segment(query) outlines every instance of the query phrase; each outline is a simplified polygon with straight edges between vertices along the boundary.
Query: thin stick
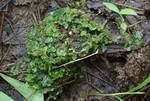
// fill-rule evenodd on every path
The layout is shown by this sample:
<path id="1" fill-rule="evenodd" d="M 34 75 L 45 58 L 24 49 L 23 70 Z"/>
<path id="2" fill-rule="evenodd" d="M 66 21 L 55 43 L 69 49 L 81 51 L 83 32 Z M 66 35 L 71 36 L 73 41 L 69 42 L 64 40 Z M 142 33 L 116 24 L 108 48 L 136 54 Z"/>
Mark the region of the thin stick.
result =
<path id="1" fill-rule="evenodd" d="M 95 75 L 87 71 L 86 70 L 87 73 L 95 78 L 96 78 L 102 81 L 111 86 L 117 90 L 119 90 L 115 87 L 109 82 L 100 77 L 98 77 Z"/>
<path id="2" fill-rule="evenodd" d="M 105 63 L 108 69 L 112 68 L 111 67 L 109 62 L 106 57 L 107 56 L 103 57 L 105 56 L 100 56 L 100 57 Z"/>
<path id="3" fill-rule="evenodd" d="M 2 36 L 3 30 L 3 25 L 5 16 L 3 12 L 2 14 L 2 21 L 0 27 L 0 49 L 1 53 L 0 56 L 1 54 L 0 61 L 3 59 L 3 40 Z M 0 64 L 1 64 L 1 63 L 0 62 Z"/>
<path id="4" fill-rule="evenodd" d="M 99 54 L 98 50 L 94 53 L 89 55 L 82 58 L 76 59 L 78 60 L 71 61 L 67 63 L 61 65 L 57 67 L 56 68 L 56 69 L 67 66 L 68 65 L 81 61 L 91 57 L 96 55 Z"/>
<path id="5" fill-rule="evenodd" d="M 10 50 L 12 45 L 10 44 L 5 54 L 4 53 L 4 57 L 3 55 L 2 58 L 0 59 L 0 63 L 1 65 L 3 61 L 8 54 Z"/>
<path id="6" fill-rule="evenodd" d="M 136 8 L 138 7 L 129 6 L 125 4 L 113 3 L 119 6 L 131 8 L 136 10 L 143 11 L 144 11 L 144 9 Z"/>
<path id="7" fill-rule="evenodd" d="M 128 28 L 130 28 L 142 22 L 143 21 L 139 21 L 133 24 L 128 26 Z"/>
<path id="8" fill-rule="evenodd" d="M 95 65 L 95 64 L 90 62 L 89 64 L 91 64 L 94 68 L 95 66 L 95 70 L 96 68 L 103 76 L 104 77 L 108 79 L 109 81 L 113 82 L 113 80 L 109 77 L 105 74 L 107 73 L 104 73 L 104 71 L 100 69 L 101 68 L 97 66 L 99 65 Z"/>
<path id="9" fill-rule="evenodd" d="M 15 64 L 16 63 L 11 63 L 9 64 L 3 65 L 2 68 L 7 67 L 14 66 Z"/>
<path id="10" fill-rule="evenodd" d="M 2 39 L 3 27 L 4 20 L 5 16 L 3 12 L 2 15 L 2 16 L 0 28 L 0 47 L 2 50 L 2 46 L 3 40 Z"/>
<path id="11" fill-rule="evenodd" d="M 0 5 L 0 11 L 2 11 L 5 6 L 9 4 L 12 0 L 4 0 L 4 4 L 3 1 Z"/>
<path id="12" fill-rule="evenodd" d="M 66 85 L 68 85 L 76 81 L 75 80 L 74 78 L 73 80 L 66 82 L 56 87 L 58 88 L 62 87 Z"/>
<path id="13" fill-rule="evenodd" d="M 33 11 L 32 16 L 34 20 L 36 26 L 38 23 L 37 17 L 35 13 Z"/>
<path id="14" fill-rule="evenodd" d="M 92 84 L 88 82 L 86 83 L 89 85 L 100 93 L 104 92 Z"/>

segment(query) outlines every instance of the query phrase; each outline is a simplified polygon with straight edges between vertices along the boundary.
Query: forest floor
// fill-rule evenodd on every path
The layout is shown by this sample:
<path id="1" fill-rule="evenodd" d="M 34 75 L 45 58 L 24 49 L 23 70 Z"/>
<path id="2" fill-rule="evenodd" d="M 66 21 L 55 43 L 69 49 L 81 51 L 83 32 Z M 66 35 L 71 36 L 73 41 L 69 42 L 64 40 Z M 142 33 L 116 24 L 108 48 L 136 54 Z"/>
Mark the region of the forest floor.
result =
<path id="1" fill-rule="evenodd" d="M 113 44 L 109 46 L 105 53 L 94 57 L 91 62 L 91 58 L 85 60 L 85 66 L 84 70 L 85 76 L 80 80 L 64 88 L 64 92 L 57 101 L 116 101 L 116 99 L 109 97 L 105 97 L 89 96 L 89 94 L 96 92 L 106 93 L 123 92 L 128 90 L 144 80 L 150 73 L 150 0 L 109 0 L 114 3 L 118 6 L 122 8 L 127 7 L 131 7 L 137 11 L 139 16 L 135 17 L 128 16 L 124 18 L 128 24 L 131 28 L 130 27 L 131 32 L 133 30 L 132 26 L 136 26 L 138 31 L 142 32 L 144 40 L 144 45 L 142 48 L 132 51 L 128 51 L 124 50 L 121 44 Z M 21 59 L 26 56 L 26 33 L 30 31 L 32 27 L 36 26 L 45 16 L 48 13 L 60 7 L 63 7 L 67 5 L 72 1 L 70 0 L 0 0 L 0 71 L 6 74 L 14 77 L 10 71 L 12 67 L 16 65 Z M 84 7 L 81 9 L 86 12 L 91 14 L 91 18 L 98 23 L 102 24 L 107 22 L 106 25 L 114 39 L 119 39 L 120 35 L 118 28 L 114 22 L 116 22 L 117 18 L 115 14 L 108 12 L 104 9 L 103 2 L 109 1 L 107 0 L 87 0 Z M 16 92 L 5 82 L 0 78 L 0 90 L 7 92 L 7 94 L 13 97 L 17 101 L 23 101 L 23 97 Z M 150 96 L 146 95 L 142 95 L 138 96 L 126 96 L 124 101 L 149 101 Z M 141 89 L 141 91 L 150 91 L 150 86 L 146 86 L 145 88 Z M 18 77 L 21 79 L 22 77 Z"/>

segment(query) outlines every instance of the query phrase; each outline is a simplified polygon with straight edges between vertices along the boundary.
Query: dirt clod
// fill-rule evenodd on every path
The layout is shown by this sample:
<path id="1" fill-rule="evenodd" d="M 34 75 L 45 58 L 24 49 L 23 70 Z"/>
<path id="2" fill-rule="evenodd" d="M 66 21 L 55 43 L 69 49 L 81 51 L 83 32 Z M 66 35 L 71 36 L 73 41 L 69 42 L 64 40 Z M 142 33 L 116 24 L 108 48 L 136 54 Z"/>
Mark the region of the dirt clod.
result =
<path id="1" fill-rule="evenodd" d="M 148 46 L 145 47 L 135 52 L 132 52 L 132 53 L 128 55 L 127 61 L 128 61 L 125 65 L 124 67 L 125 73 L 127 76 L 128 77 L 133 80 L 133 81 L 137 83 L 143 81 L 144 78 L 149 74 L 150 68 L 150 47 Z"/>

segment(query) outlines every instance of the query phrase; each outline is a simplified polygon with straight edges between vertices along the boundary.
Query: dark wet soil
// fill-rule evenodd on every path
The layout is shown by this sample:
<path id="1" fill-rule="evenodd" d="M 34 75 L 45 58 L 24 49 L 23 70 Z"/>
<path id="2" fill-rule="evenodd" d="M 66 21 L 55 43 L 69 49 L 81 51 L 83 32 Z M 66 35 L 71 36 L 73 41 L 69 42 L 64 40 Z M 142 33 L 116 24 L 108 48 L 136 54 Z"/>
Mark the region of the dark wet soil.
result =
<path id="1" fill-rule="evenodd" d="M 114 2 L 121 8 L 130 6 L 134 8 L 138 11 L 139 17 L 126 17 L 126 20 L 130 26 L 138 22 L 140 22 L 136 26 L 137 30 L 142 32 L 144 36 L 145 47 L 134 51 L 130 52 L 125 51 L 121 45 L 121 43 L 108 46 L 108 48 L 105 53 L 106 54 L 98 55 L 94 58 L 90 58 L 84 61 L 85 65 L 83 68 L 83 75 L 82 79 L 70 85 L 66 88 L 64 88 L 64 92 L 61 97 L 59 97 L 58 101 L 116 101 L 116 99 L 107 97 L 103 97 L 89 96 L 89 94 L 92 94 L 98 91 L 98 92 L 105 93 L 126 91 L 132 87 L 143 81 L 150 73 L 150 15 L 150 0 L 122 0 L 124 1 L 116 0 L 111 0 Z M 16 65 L 21 58 L 26 56 L 26 46 L 25 41 L 26 33 L 34 26 L 38 24 L 38 22 L 42 20 L 47 13 L 51 11 L 60 7 L 66 6 L 71 0 L 27 0 L 1 0 L 0 3 L 0 70 L 5 73 L 11 75 L 10 71 L 12 67 Z M 120 34 L 116 25 L 114 22 L 118 20 L 115 14 L 106 11 L 101 3 L 108 0 L 88 0 L 86 5 L 81 9 L 90 14 L 91 14 L 91 18 L 97 22 L 103 24 L 106 22 L 108 22 L 106 26 L 110 31 L 114 39 L 119 40 L 120 38 Z M 0 89 L 13 97 L 17 101 L 23 101 L 23 98 L 15 91 L 5 82 L 0 78 Z M 125 101 L 149 101 L 148 96 L 142 97 L 144 96 L 138 98 L 133 96 L 134 97 L 129 98 Z"/>

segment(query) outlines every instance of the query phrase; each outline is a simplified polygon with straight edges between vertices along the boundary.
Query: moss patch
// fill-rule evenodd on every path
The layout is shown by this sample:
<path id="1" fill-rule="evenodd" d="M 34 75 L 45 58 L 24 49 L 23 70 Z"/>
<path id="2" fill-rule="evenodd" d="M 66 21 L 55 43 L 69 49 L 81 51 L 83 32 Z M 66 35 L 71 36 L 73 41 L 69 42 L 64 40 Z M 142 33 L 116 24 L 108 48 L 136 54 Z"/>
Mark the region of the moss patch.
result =
<path id="1" fill-rule="evenodd" d="M 61 8 L 51 13 L 38 25 L 27 35 L 27 50 L 30 61 L 27 65 L 29 70 L 29 73 L 27 79 L 28 83 L 32 86 L 37 89 L 48 89 L 48 92 L 49 90 L 51 96 L 54 97 L 59 94 L 59 90 L 57 89 L 60 89 L 59 85 L 64 83 L 67 82 L 63 79 L 68 78 L 74 76 L 79 72 L 77 67 L 79 67 L 77 65 L 73 65 L 70 70 L 70 68 L 65 68 L 69 66 L 67 66 L 63 68 L 57 69 L 54 68 L 60 65 L 77 59 L 85 56 L 94 52 L 98 49 L 103 49 L 107 44 L 111 42 L 111 39 L 108 34 L 106 30 L 104 30 L 102 25 L 98 24 L 93 21 L 91 21 L 89 17 L 83 12 L 79 10 L 75 9 L 65 8 Z"/>

